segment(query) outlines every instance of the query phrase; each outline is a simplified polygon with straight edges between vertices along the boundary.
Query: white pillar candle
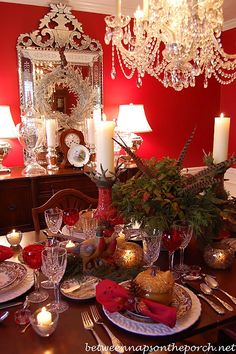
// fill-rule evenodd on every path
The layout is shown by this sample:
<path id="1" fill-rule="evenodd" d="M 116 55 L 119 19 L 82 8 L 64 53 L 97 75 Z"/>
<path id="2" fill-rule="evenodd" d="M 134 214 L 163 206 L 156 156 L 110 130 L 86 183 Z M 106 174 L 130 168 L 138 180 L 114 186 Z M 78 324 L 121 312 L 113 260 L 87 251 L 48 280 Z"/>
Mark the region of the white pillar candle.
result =
<path id="1" fill-rule="evenodd" d="M 117 13 L 117 17 L 120 18 L 121 16 L 121 0 L 117 0 L 116 3 Z"/>
<path id="2" fill-rule="evenodd" d="M 93 118 L 89 118 L 86 120 L 87 126 L 87 144 L 91 145 L 95 144 L 95 122 Z"/>
<path id="3" fill-rule="evenodd" d="M 96 135 L 96 168 L 97 172 L 101 173 L 101 164 L 104 171 L 106 169 L 110 172 L 114 172 L 114 143 L 113 139 L 114 135 L 115 123 L 111 121 L 102 121 L 97 124 Z M 109 176 L 109 173 L 106 174 Z"/>
<path id="4" fill-rule="evenodd" d="M 52 322 L 52 315 L 49 311 L 48 312 L 44 306 L 41 311 L 37 314 L 37 321 L 38 325 L 44 327 L 51 326 Z"/>
<path id="5" fill-rule="evenodd" d="M 57 123 L 56 119 L 52 118 L 53 119 L 49 118 L 45 120 L 46 134 L 47 139 L 47 143 L 48 147 L 54 147 L 54 149 L 57 145 Z"/>
<path id="6" fill-rule="evenodd" d="M 227 159 L 228 153 L 228 143 L 229 137 L 230 119 L 229 117 L 225 117 L 222 113 L 220 117 L 215 117 L 214 134 L 213 151 L 213 155 L 214 163 L 219 163 Z"/>
<path id="7" fill-rule="evenodd" d="M 101 109 L 99 108 L 97 108 L 93 110 L 93 118 L 95 122 L 100 121 L 101 121 L 101 117 L 102 117 L 101 113 Z"/>

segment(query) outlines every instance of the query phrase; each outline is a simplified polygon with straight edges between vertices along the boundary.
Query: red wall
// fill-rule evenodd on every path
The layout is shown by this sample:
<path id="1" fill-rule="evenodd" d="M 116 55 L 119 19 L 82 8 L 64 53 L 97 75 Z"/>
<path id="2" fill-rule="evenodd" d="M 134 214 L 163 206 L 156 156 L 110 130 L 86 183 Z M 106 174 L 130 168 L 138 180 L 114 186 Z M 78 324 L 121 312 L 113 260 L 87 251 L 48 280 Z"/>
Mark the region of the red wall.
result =
<path id="1" fill-rule="evenodd" d="M 117 77 L 114 81 L 110 78 L 111 62 L 111 47 L 104 44 L 105 23 L 103 15 L 97 14 L 72 11 L 83 25 L 84 32 L 94 38 L 98 39 L 104 48 L 104 110 L 110 120 L 117 116 L 119 104 L 131 103 L 140 103 L 144 104 L 146 115 L 154 132 L 143 134 L 144 142 L 140 150 L 140 156 L 147 157 L 155 156 L 159 157 L 165 156 L 177 157 L 184 143 L 190 134 L 194 126 L 197 126 L 197 132 L 186 159 L 185 166 L 197 166 L 202 165 L 202 150 L 211 151 L 212 147 L 214 117 L 220 113 L 220 87 L 212 78 L 208 89 L 204 89 L 200 78 L 196 87 L 185 90 L 181 92 L 176 92 L 172 89 L 165 89 L 156 79 L 145 76 L 141 90 L 136 87 L 136 79 L 126 80 L 117 65 Z M 15 124 L 20 121 L 19 98 L 16 46 L 17 37 L 22 33 L 29 32 L 38 28 L 39 21 L 50 9 L 43 7 L 5 3 L 0 3 L 1 20 L 0 25 L 1 40 L 0 71 L 0 104 L 10 105 Z M 19 145 L 16 141 L 6 164 L 11 165 L 22 165 L 22 153 Z"/>
<path id="2" fill-rule="evenodd" d="M 221 85 L 221 106 L 220 110 L 227 116 L 231 117 L 230 127 L 229 146 L 229 154 L 236 153 L 236 138 L 235 140 L 236 132 L 236 81 L 229 85 Z M 232 54 L 236 54 L 236 28 L 228 31 L 224 32 L 223 37 L 223 46 L 226 53 Z"/>

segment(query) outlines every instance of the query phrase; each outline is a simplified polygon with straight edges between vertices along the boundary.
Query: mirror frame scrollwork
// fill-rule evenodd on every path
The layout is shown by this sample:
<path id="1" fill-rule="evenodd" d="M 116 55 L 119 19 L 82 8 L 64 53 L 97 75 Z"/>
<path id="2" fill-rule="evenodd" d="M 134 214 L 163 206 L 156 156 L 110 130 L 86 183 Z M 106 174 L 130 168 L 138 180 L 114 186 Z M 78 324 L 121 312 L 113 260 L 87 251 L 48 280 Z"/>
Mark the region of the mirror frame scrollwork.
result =
<path id="1" fill-rule="evenodd" d="M 91 38 L 83 32 L 82 24 L 78 20 L 71 12 L 71 8 L 65 4 L 57 3 L 59 4 L 50 4 L 50 11 L 40 20 L 39 29 L 29 33 L 22 34 L 18 37 L 17 46 L 19 75 L 21 112 L 23 113 L 26 109 L 28 104 L 29 95 L 34 108 L 41 113 L 40 114 L 49 116 L 53 114 L 57 116 L 60 127 L 84 130 L 85 119 L 91 117 L 94 108 L 102 108 L 103 94 L 103 53 L 101 45 L 97 40 Z M 56 85 L 67 89 L 74 97 L 75 102 L 72 106 L 70 114 L 52 110 L 50 101 Z"/>

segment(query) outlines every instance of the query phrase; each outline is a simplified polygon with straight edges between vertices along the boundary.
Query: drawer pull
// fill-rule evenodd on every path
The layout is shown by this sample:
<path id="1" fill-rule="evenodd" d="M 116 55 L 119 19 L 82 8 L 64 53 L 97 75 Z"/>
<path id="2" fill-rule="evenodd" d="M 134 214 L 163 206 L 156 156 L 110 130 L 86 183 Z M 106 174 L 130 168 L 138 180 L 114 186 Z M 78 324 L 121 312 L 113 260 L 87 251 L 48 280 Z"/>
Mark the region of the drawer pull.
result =
<path id="1" fill-rule="evenodd" d="M 15 211 L 17 208 L 15 204 L 12 204 L 8 206 L 8 209 L 11 211 Z"/>

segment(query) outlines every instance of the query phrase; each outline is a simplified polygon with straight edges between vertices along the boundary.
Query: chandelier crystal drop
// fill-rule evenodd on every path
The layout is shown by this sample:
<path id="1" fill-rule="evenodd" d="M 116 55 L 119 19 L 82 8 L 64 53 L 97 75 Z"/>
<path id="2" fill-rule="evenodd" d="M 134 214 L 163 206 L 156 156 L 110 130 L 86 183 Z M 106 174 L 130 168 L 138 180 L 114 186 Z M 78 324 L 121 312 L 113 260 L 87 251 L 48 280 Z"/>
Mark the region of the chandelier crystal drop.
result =
<path id="1" fill-rule="evenodd" d="M 178 91 L 189 87 L 194 87 L 196 77 L 202 74 L 204 75 L 204 87 L 208 87 L 208 81 L 213 75 L 220 84 L 229 84 L 236 79 L 236 55 L 231 55 L 224 52 L 220 39 L 223 22 L 223 0 L 143 0 L 143 10 L 137 8 L 133 19 L 120 13 L 121 0 L 117 0 L 117 16 L 105 16 L 106 25 L 105 44 L 112 44 L 112 70 L 111 75 L 114 80 L 116 76 L 115 59 L 116 54 L 121 69 L 126 78 L 130 79 L 137 73 L 137 87 L 142 86 L 142 79 L 146 73 L 156 78 L 166 87 L 171 87 Z"/>

